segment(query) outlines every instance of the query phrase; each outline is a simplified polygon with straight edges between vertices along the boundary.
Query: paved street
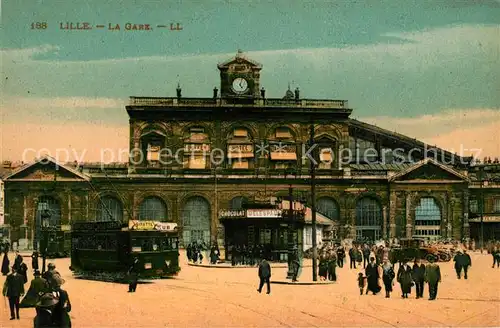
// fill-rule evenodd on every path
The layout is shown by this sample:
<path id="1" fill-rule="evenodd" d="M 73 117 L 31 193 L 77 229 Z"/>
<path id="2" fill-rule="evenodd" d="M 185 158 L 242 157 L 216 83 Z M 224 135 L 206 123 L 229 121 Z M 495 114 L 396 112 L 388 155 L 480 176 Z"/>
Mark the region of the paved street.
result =
<path id="1" fill-rule="evenodd" d="M 68 269 L 69 259 L 55 260 L 56 266 L 66 280 L 65 288 L 69 293 L 73 309 L 71 313 L 74 327 L 266 327 L 350 327 L 354 326 L 375 327 L 391 326 L 395 327 L 450 326 L 468 327 L 500 326 L 500 269 L 491 269 L 491 255 L 473 254 L 469 280 L 457 280 L 451 262 L 441 264 L 443 283 L 439 285 L 438 300 L 429 302 L 426 288 L 425 299 L 401 299 L 397 284 L 391 299 L 385 299 L 383 294 L 360 296 L 355 277 L 360 270 L 338 269 L 338 283 L 329 285 L 272 285 L 271 295 L 257 293 L 257 268 L 206 268 L 183 265 L 179 278 L 156 281 L 139 285 L 136 294 L 127 293 L 127 285 L 73 279 Z M 3 301 L 1 306 L 0 327 L 31 327 L 35 309 L 21 309 L 21 320 L 9 321 L 8 305 Z M 275 268 L 272 276 L 277 279 L 282 279 L 286 273 L 286 268 Z M 305 268 L 300 281 L 311 280 L 311 268 Z"/>

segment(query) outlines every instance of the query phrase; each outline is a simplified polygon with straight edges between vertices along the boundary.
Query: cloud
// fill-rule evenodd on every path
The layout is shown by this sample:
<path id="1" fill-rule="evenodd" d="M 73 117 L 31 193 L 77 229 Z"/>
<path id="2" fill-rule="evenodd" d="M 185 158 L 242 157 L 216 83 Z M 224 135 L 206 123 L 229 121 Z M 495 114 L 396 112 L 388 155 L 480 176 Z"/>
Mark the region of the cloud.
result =
<path id="1" fill-rule="evenodd" d="M 412 118 L 394 118 L 385 116 L 379 117 L 372 117 L 360 118 L 364 121 L 392 131 L 395 131 L 408 136 L 422 141 L 466 156 L 473 155 L 481 158 L 485 156 L 497 157 L 500 156 L 500 108 L 493 109 L 459 109 L 453 110 L 449 109 L 440 113 L 433 115 L 424 115 Z"/>

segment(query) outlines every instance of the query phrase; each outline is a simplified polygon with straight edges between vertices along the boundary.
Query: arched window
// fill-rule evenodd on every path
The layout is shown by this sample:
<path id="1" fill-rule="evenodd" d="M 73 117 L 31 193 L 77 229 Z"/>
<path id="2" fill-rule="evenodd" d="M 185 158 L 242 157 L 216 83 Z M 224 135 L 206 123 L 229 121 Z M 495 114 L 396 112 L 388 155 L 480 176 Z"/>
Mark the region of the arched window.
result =
<path id="1" fill-rule="evenodd" d="M 244 205 L 248 203 L 248 199 L 246 197 L 242 196 L 236 196 L 238 197 L 234 197 L 230 202 L 230 209 L 235 210 L 240 210 L 242 209 Z"/>
<path id="2" fill-rule="evenodd" d="M 322 197 L 317 200 L 316 208 L 317 207 L 318 212 L 319 212 L 325 216 L 332 220 L 337 221 L 339 220 L 339 208 L 337 204 L 332 198 L 326 197 Z"/>
<path id="3" fill-rule="evenodd" d="M 441 211 L 436 200 L 432 197 L 422 197 L 418 205 L 415 209 L 415 225 L 414 232 L 413 236 L 421 238 L 436 239 L 440 238 L 441 234 Z"/>
<path id="4" fill-rule="evenodd" d="M 148 197 L 144 199 L 140 205 L 139 210 L 139 215 L 138 220 L 150 220 L 167 222 L 167 209 L 165 203 L 160 198 L 152 196 L 153 197 Z"/>
<path id="5" fill-rule="evenodd" d="M 121 201 L 114 197 L 110 196 L 103 196 L 99 201 L 97 206 L 97 210 L 96 221 L 116 221 L 123 222 L 123 207 Z"/>
<path id="6" fill-rule="evenodd" d="M 382 208 L 380 204 L 377 200 L 370 197 L 363 197 L 357 201 L 356 208 L 356 238 L 359 240 L 366 240 L 375 241 L 381 239 L 381 227 L 383 219 L 382 212 Z"/>
<path id="7" fill-rule="evenodd" d="M 210 222 L 211 218 L 210 211 L 210 205 L 206 199 L 200 196 L 195 196 L 188 199 L 185 204 L 182 212 L 183 232 L 183 242 L 185 246 L 193 242 L 200 243 L 204 242 L 208 247 L 210 244 Z"/>

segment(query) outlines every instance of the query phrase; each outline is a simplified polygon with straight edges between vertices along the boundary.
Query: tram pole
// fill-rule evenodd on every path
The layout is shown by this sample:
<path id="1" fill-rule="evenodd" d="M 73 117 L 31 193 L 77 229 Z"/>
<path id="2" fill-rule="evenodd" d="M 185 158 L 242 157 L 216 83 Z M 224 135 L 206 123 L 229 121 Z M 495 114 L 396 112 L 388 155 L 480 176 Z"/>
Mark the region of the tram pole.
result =
<path id="1" fill-rule="evenodd" d="M 483 253 L 484 245 L 484 193 L 483 189 L 484 179 L 484 174 L 483 167 L 480 167 L 479 170 L 480 190 L 480 240 L 481 254 Z"/>
<path id="2" fill-rule="evenodd" d="M 310 159 L 310 176 L 311 198 L 312 224 L 312 268 L 313 272 L 312 273 L 313 281 L 317 281 L 317 250 L 316 227 L 316 204 L 315 197 L 316 199 L 315 190 L 315 162 L 314 157 Z M 314 147 L 314 141 L 315 135 L 314 128 L 314 124 L 315 123 L 311 122 L 310 127 L 310 147 Z"/>

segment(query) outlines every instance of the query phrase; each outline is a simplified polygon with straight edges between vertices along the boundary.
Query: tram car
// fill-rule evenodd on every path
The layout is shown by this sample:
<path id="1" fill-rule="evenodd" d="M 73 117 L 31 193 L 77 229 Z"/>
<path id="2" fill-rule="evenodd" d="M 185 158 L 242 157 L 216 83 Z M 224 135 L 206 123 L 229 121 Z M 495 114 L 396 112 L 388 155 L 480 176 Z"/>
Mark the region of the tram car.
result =
<path id="1" fill-rule="evenodd" d="M 71 249 L 71 263 L 70 270 L 81 277 L 117 281 L 124 280 L 134 258 L 139 259 L 139 278 L 146 279 L 164 278 L 177 275 L 180 270 L 179 263 L 179 235 L 176 223 L 169 223 L 153 221 L 144 221 L 130 220 L 128 225 L 113 221 L 103 222 L 81 222 L 72 224 Z"/>

